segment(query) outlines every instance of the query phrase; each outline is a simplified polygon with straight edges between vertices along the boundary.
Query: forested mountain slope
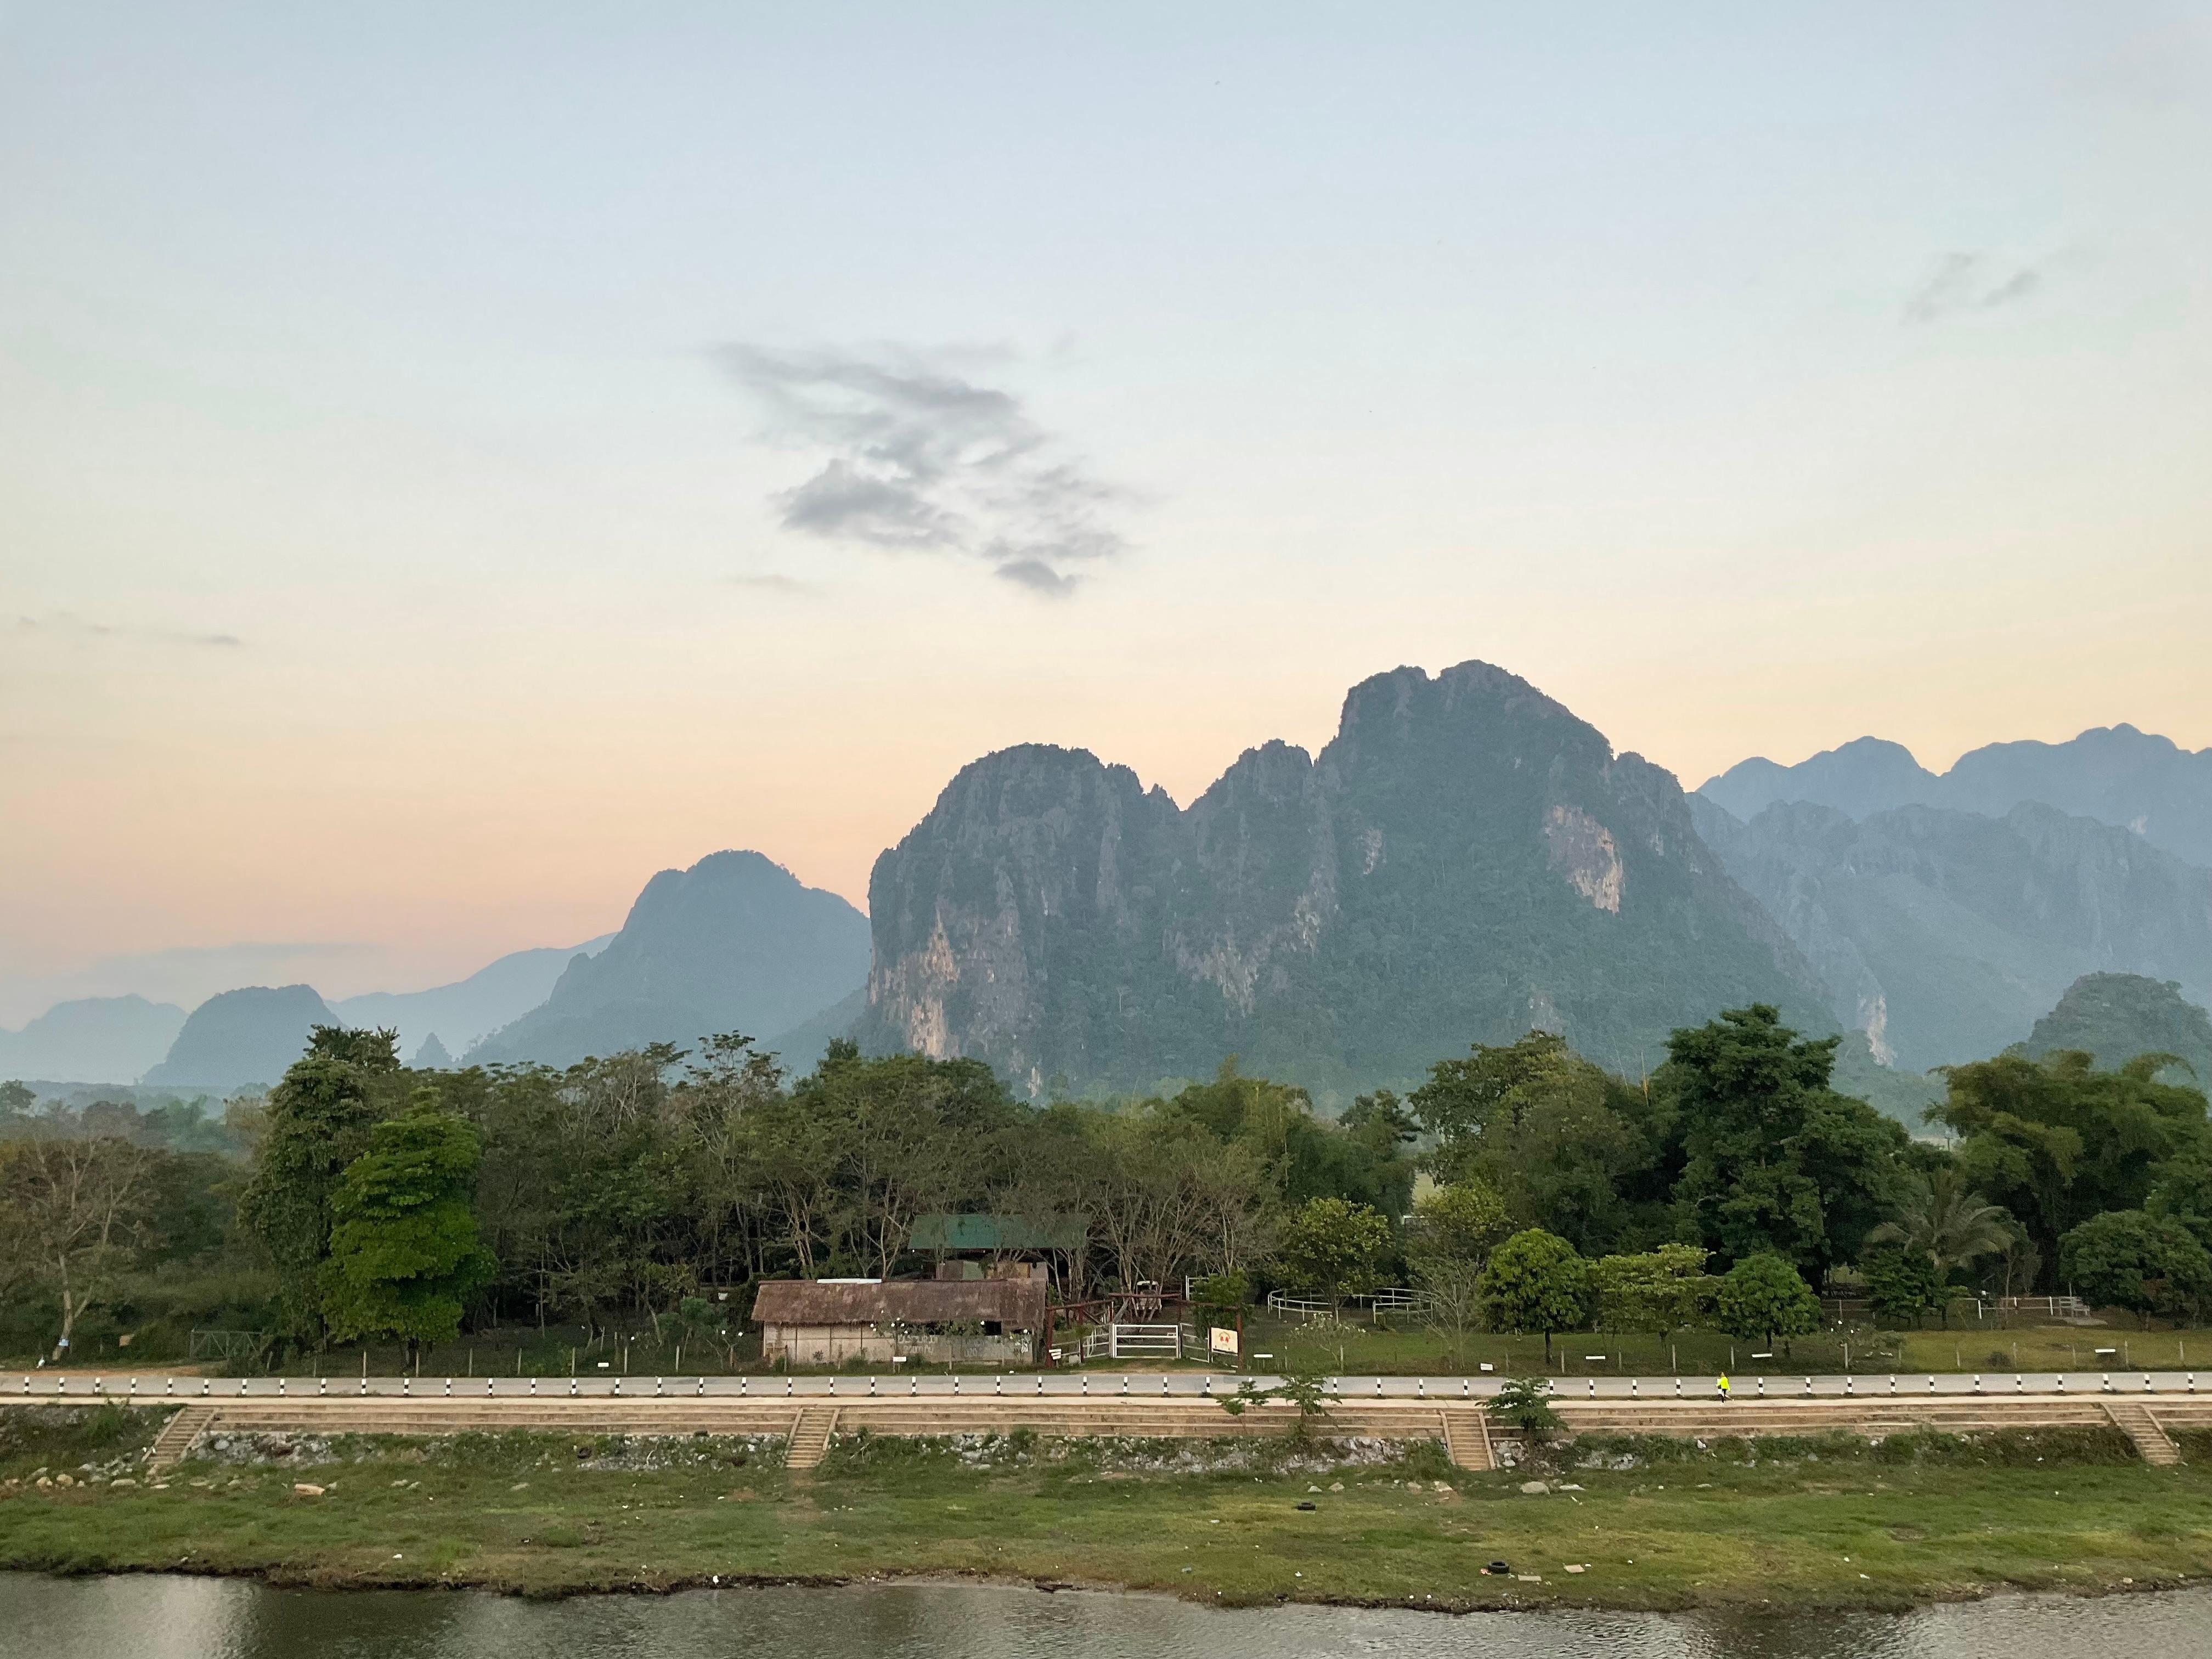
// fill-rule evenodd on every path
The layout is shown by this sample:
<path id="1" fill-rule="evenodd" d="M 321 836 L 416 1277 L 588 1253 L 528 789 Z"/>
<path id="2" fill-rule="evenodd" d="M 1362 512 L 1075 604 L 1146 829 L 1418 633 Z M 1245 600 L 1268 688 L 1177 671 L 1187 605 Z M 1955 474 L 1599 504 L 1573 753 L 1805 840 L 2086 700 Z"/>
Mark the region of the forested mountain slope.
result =
<path id="1" fill-rule="evenodd" d="M 1347 695 L 1337 736 L 1316 757 L 1279 741 L 1248 751 L 1188 809 L 1088 752 L 1030 744 L 988 756 L 962 770 L 921 823 L 876 864 L 869 892 L 875 957 L 862 1035 L 873 1045 L 984 1058 L 1033 1097 L 1064 1087 L 1150 1087 L 1164 1078 L 1207 1076 L 1232 1051 L 1252 1070 L 1332 1092 L 1416 1075 L 1434 1059 L 1543 1026 L 1631 1076 L 1657 1064 L 1668 1031 L 1758 1000 L 1776 1002 L 1811 1029 L 1830 1029 L 1823 991 L 1793 948 L 1699 841 L 1678 783 L 1510 673 L 1473 661 L 1435 676 L 1407 667 L 1366 680 Z"/>
<path id="2" fill-rule="evenodd" d="M 2130 974 L 2093 974 L 2075 981 L 2051 1011 L 2038 1019 L 2028 1039 L 2017 1048 L 2032 1059 L 2067 1048 L 2089 1052 L 2100 1069 L 2114 1070 L 2139 1055 L 2160 1052 L 2175 1055 L 2189 1067 L 2198 1088 L 2212 1085 L 2212 1012 L 2183 997 L 2180 984 Z"/>
<path id="3" fill-rule="evenodd" d="M 2199 997 L 2212 982 L 2212 875 L 2161 851 L 2132 831 L 2026 803 L 1998 817 L 1914 805 L 1855 819 L 1828 805 L 1778 802 L 1744 824 L 1700 793 L 1691 800 L 1701 833 L 1733 877 L 1763 903 L 1830 988 L 1832 1012 L 1848 1028 L 1866 1030 L 1879 1058 L 1913 1070 L 1986 1058 L 2017 1041 L 2081 974 L 2122 970 L 2179 981 Z"/>

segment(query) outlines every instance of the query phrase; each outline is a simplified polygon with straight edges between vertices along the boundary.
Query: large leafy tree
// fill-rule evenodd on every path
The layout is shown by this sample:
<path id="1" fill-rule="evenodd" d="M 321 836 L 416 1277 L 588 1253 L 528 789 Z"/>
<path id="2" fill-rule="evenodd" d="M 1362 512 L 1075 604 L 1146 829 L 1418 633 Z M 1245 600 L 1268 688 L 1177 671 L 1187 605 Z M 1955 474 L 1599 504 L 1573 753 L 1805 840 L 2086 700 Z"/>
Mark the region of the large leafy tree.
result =
<path id="1" fill-rule="evenodd" d="M 1707 1251 L 1701 1244 L 1664 1244 L 1647 1252 L 1605 1256 L 1592 1265 L 1592 1282 L 1599 1321 L 1603 1327 L 1618 1331 L 1649 1331 L 1662 1335 L 1692 1322 L 1710 1307 L 1717 1285 L 1706 1271 Z"/>
<path id="2" fill-rule="evenodd" d="M 358 1030 L 320 1025 L 313 1030 L 307 1050 L 270 1093 L 251 1177 L 240 1200 L 239 1219 L 267 1250 L 277 1273 L 282 1336 L 295 1345 L 312 1346 L 324 1338 L 320 1278 L 330 1245 L 332 1197 L 346 1167 L 366 1149 L 371 1127 L 393 1101 L 400 1079 L 396 1030 Z"/>
<path id="3" fill-rule="evenodd" d="M 2208 1135 L 2206 1096 L 2197 1088 L 2154 1080 L 2167 1055 L 2142 1055 L 2113 1072 L 2097 1071 L 2086 1052 L 2061 1050 L 2036 1060 L 2015 1054 L 1946 1068 L 1948 1096 L 1932 1115 L 1959 1135 L 1958 1164 L 1967 1183 L 2021 1220 L 2047 1262 L 2057 1261 L 2061 1237 L 2100 1212 L 2142 1209 L 2168 1163 L 2185 1156 L 2202 1158 Z"/>
<path id="4" fill-rule="evenodd" d="M 1282 1231 L 1278 1254 L 1286 1279 L 1293 1287 L 1317 1291 L 1333 1299 L 1372 1289 L 1376 1263 L 1392 1240 L 1389 1219 L 1371 1207 L 1333 1196 L 1311 1199 L 1291 1215 Z"/>
<path id="5" fill-rule="evenodd" d="M 1553 1334 L 1582 1327 L 1589 1319 L 1591 1309 L 1590 1265 L 1567 1240 L 1540 1229 L 1528 1229 L 1509 1238 L 1492 1253 L 1482 1279 L 1482 1306 L 1493 1329 L 1544 1336 L 1547 1364 L 1552 1355 Z"/>
<path id="6" fill-rule="evenodd" d="M 1540 1225 L 1589 1252 L 1613 1247 L 1632 1226 L 1656 1157 L 1641 1095 L 1571 1050 L 1558 1034 L 1534 1030 L 1510 1045 L 1475 1045 L 1466 1058 L 1439 1061 L 1407 1102 L 1416 1121 L 1437 1140 L 1429 1162 L 1441 1181 L 1481 1180 L 1505 1198 L 1512 1219 L 1522 1227 Z"/>
<path id="7" fill-rule="evenodd" d="M 1666 1091 L 1677 1114 L 1684 1167 L 1674 1196 L 1680 1231 L 1731 1261 L 1768 1251 L 1813 1272 L 1850 1257 L 1888 1209 L 1910 1142 L 1902 1126 L 1828 1087 L 1838 1038 L 1802 1040 L 1768 1005 L 1723 1012 L 1703 1026 L 1675 1031 L 1656 1086 Z"/>
<path id="8" fill-rule="evenodd" d="M 2102 1212 L 2068 1231 L 2062 1242 L 2060 1260 L 2063 1282 L 2094 1305 L 2122 1308 L 2140 1316 L 2147 1327 L 2152 1315 L 2176 1317 L 2200 1307 L 2212 1291 L 2212 1257 L 2182 1224 L 2137 1210 Z"/>
<path id="9" fill-rule="evenodd" d="M 469 1297 L 491 1280 L 497 1265 L 481 1242 L 471 1202 L 481 1154 L 480 1140 L 468 1122 L 440 1107 L 434 1091 L 423 1090 L 409 1112 L 374 1126 L 367 1152 L 348 1166 L 332 1196 L 331 1249 L 324 1273 L 323 1306 L 331 1334 L 340 1340 L 398 1337 L 410 1348 L 456 1335 Z"/>
<path id="10" fill-rule="evenodd" d="M 1776 1339 L 1809 1334 L 1819 1327 L 1820 1307 L 1811 1289 L 1790 1261 L 1774 1252 L 1759 1252 L 1741 1258 L 1722 1280 L 1714 1302 L 1720 1328 L 1738 1337 L 1762 1339 L 1771 1343 Z"/>

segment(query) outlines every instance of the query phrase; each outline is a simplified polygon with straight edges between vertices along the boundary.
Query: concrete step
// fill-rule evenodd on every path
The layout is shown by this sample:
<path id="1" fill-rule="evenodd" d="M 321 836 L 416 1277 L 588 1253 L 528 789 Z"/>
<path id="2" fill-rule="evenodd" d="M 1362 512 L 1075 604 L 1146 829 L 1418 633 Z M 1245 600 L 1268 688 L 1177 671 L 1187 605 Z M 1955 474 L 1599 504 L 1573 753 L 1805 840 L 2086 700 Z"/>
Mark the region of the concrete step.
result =
<path id="1" fill-rule="evenodd" d="M 805 1470 L 817 1468 L 826 1455 L 840 1414 L 836 1407 L 809 1407 L 799 1413 L 791 1428 L 787 1443 L 785 1467 L 791 1469 Z"/>
<path id="2" fill-rule="evenodd" d="M 177 1411 L 157 1436 L 149 1451 L 149 1474 L 157 1476 L 174 1467 L 188 1454 L 192 1445 L 216 1419 L 216 1410 L 210 1406 L 188 1405 Z"/>
<path id="3" fill-rule="evenodd" d="M 1458 1467 L 1480 1473 L 1496 1468 L 1490 1444 L 1487 1413 L 1480 1409 L 1450 1409 L 1439 1413 L 1445 1444 L 1452 1463 Z"/>
<path id="4" fill-rule="evenodd" d="M 2140 1401 L 2115 1400 L 2105 1402 L 2104 1409 L 2112 1424 L 2127 1435 L 2147 1466 L 2172 1466 L 2181 1462 L 2178 1446 L 2166 1433 L 2152 1411 Z"/>

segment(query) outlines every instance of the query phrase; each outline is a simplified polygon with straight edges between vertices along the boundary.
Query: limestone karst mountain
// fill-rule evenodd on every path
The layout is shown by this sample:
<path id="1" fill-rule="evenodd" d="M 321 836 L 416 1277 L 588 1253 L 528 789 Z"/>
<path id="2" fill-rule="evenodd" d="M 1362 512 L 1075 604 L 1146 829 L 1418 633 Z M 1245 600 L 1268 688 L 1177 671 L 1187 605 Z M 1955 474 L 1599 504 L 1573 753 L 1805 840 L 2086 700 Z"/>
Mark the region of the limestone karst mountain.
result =
<path id="1" fill-rule="evenodd" d="M 2200 998 L 2212 983 L 2212 875 L 2160 850 L 2136 832 L 2025 802 L 2000 817 L 1915 805 L 1853 817 L 1828 805 L 1776 802 L 1745 824 L 1700 794 L 1691 800 L 1700 831 L 1734 878 L 1764 904 L 1828 987 L 1832 1013 L 1846 1028 L 1865 1030 L 1878 1058 L 1915 1071 L 1986 1057 L 2016 1042 L 2081 974 L 2120 971 L 2179 980 Z"/>
<path id="2" fill-rule="evenodd" d="M 1032 1097 L 1061 1087 L 1148 1087 L 1164 1076 L 1206 1076 L 1231 1051 L 1251 1070 L 1304 1081 L 1325 1095 L 1402 1079 L 1475 1040 L 1507 1041 L 1535 1025 L 1564 1031 L 1579 1049 L 1633 1076 L 1659 1062 L 1669 1030 L 1757 1000 L 1774 1002 L 1813 1030 L 1832 1030 L 1823 990 L 1797 953 L 1701 842 L 1678 783 L 1508 672 L 1473 661 L 1434 676 L 1407 667 L 1366 680 L 1347 695 L 1338 734 L 1316 757 L 1279 741 L 1249 750 L 1188 809 L 1088 752 L 1031 744 L 1005 750 L 963 768 L 920 824 L 877 862 L 869 891 L 875 957 L 861 1031 L 871 1043 L 986 1058 Z"/>
<path id="3" fill-rule="evenodd" d="M 214 995 L 194 1010 L 179 1031 L 166 1058 L 144 1075 L 146 1085 L 219 1091 L 274 1085 L 302 1051 L 313 1025 L 337 1023 L 330 1008 L 310 986 L 296 984 L 280 988 L 241 988 Z"/>
<path id="4" fill-rule="evenodd" d="M 646 884 L 621 930 L 601 952 L 572 959 L 544 1004 L 485 1039 L 466 1056 L 472 1064 L 527 1060 L 560 1066 L 660 1040 L 688 1044 L 708 1034 L 738 1030 L 757 1036 L 784 1030 L 829 1007 L 866 980 L 869 956 L 868 921 L 848 902 L 832 893 L 805 886 L 787 870 L 755 851 L 712 854 L 686 871 L 663 870 Z"/>
<path id="5" fill-rule="evenodd" d="M 2212 1087 L 2212 1012 L 2184 997 L 2180 983 L 2130 974 L 2092 974 L 2076 980 L 2050 1012 L 2039 1019 L 2019 1050 L 2033 1058 L 2065 1048 L 2089 1052 L 2100 1069 L 2116 1069 L 2137 1056 L 2161 1053 L 2173 1055 L 2185 1066 L 2199 1088 Z M 2178 1067 L 2165 1074 L 2173 1081 L 2188 1080 Z"/>
<path id="6" fill-rule="evenodd" d="M 1908 805 L 1926 805 L 2002 818 L 2021 802 L 2039 803 L 2065 814 L 2131 830 L 2160 849 L 2199 866 L 2212 866 L 2212 749 L 2190 752 L 2166 738 L 2124 725 L 2088 729 L 2063 744 L 2023 741 L 1993 744 L 1969 751 L 1942 775 L 1926 770 L 1903 745 L 1865 737 L 1786 767 L 1760 757 L 1741 763 L 1703 785 L 1698 793 L 1746 823 L 1777 802 L 1804 801 L 1831 807 L 1856 820 Z"/>

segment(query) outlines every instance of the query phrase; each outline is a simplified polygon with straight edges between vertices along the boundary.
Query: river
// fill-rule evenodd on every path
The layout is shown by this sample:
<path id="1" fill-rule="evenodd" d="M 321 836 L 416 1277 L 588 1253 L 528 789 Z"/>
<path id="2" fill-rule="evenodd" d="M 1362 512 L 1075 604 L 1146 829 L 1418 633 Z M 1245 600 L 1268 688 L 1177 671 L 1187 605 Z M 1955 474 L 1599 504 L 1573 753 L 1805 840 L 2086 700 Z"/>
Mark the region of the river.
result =
<path id="1" fill-rule="evenodd" d="M 473 1592 L 276 1590 L 249 1581 L 153 1576 L 64 1579 L 0 1573 L 0 1653 L 58 1659 L 2191 1659 L 2212 1652 L 2212 1589 L 2094 1599 L 2008 1597 L 1900 1614 L 1674 1615 L 1570 1613 L 1491 1613 L 1462 1617 L 1312 1607 L 1216 1611 L 1158 1597 L 930 1584 L 726 1590 L 532 1602 Z"/>

